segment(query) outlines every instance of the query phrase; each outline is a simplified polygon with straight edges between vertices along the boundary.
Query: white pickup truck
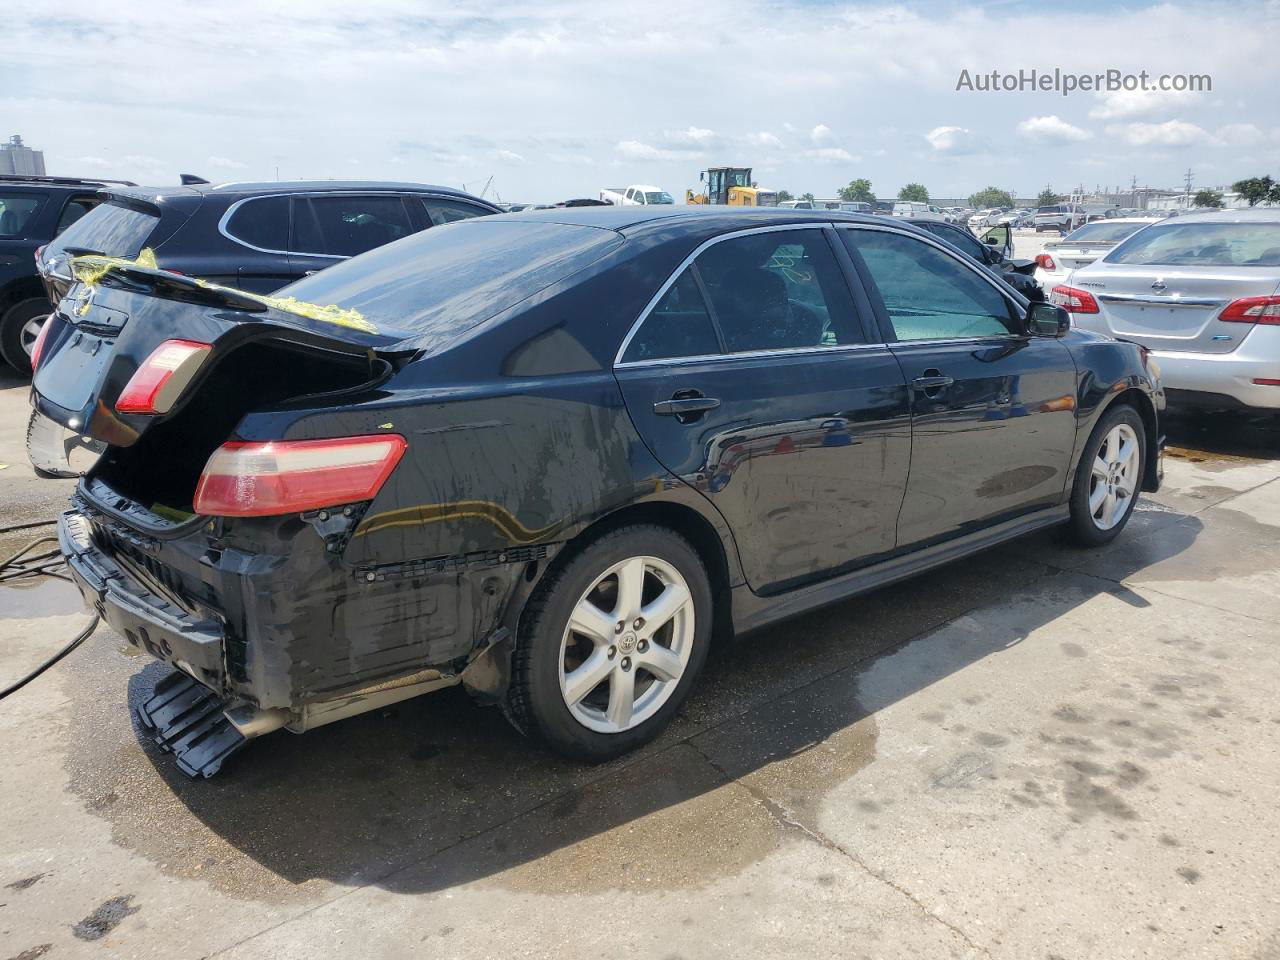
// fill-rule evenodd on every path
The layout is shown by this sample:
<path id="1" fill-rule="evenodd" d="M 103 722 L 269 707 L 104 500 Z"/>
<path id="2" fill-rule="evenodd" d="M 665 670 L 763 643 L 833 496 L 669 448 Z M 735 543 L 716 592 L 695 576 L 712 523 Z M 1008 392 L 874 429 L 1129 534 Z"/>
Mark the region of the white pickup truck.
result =
<path id="1" fill-rule="evenodd" d="M 649 185 L 637 184 L 621 188 L 603 188 L 599 194 L 599 199 L 617 206 L 630 205 L 663 204 L 675 204 L 672 196 L 660 187 Z"/>

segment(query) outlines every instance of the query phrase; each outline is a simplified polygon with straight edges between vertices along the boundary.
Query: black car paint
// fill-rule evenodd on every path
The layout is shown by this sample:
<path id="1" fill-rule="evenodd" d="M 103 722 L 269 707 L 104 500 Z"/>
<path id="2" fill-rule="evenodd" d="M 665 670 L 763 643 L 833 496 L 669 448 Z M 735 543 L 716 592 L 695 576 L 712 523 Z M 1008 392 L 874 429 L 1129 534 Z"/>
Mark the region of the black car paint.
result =
<path id="1" fill-rule="evenodd" d="M 395 431 L 411 441 L 403 461 L 371 502 L 277 518 L 165 520 L 114 492 L 94 473 L 81 482 L 72 506 L 91 521 L 92 540 L 80 544 L 63 523 L 63 546 L 88 602 L 162 660 L 196 662 L 192 635 L 222 638 L 222 658 L 201 681 L 236 700 L 293 708 L 428 668 L 462 674 L 503 630 L 515 634 L 523 605 L 560 552 L 586 531 L 632 519 L 670 523 L 696 544 L 716 582 L 721 630 L 749 630 L 1063 518 L 1080 449 L 1104 409 L 1124 397 L 1147 418 L 1153 455 L 1161 396 L 1137 348 L 1076 330 L 1059 340 L 1016 336 L 947 348 L 889 343 L 809 359 L 725 358 L 716 370 L 678 364 L 663 372 L 613 366 L 620 343 L 669 275 L 706 239 L 750 227 L 814 222 L 902 229 L 881 219 L 825 211 L 606 208 L 507 215 L 616 231 L 626 242 L 599 260 L 458 337 L 339 338 L 386 359 L 382 374 L 340 398 L 299 399 L 247 413 L 232 432 L 237 440 L 302 439 Z M 120 384 L 156 342 L 215 322 L 236 325 L 235 335 L 286 336 L 321 335 L 284 317 L 244 317 L 157 298 L 142 335 L 102 337 Z M 686 425 L 645 414 L 653 402 L 686 381 L 709 386 L 711 376 L 731 417 Z M 49 403 L 60 351 L 91 336 L 74 316 L 60 315 L 49 363 L 38 372 L 32 399 L 49 414 L 64 419 L 74 407 Z M 928 397 L 908 383 L 923 362 L 946 365 L 960 374 L 956 388 Z M 894 488 L 920 503 L 913 545 L 884 532 L 897 521 Z M 864 324 L 883 325 L 884 318 L 849 263 Z M 838 468 L 834 485 L 818 486 L 803 470 L 823 457 Z M 929 470 L 948 476 L 902 483 L 916 452 Z M 103 286 L 95 301 L 108 308 L 133 294 Z M 773 404 L 752 409 L 748 392 L 755 384 L 770 389 Z M 788 393 L 776 371 L 791 368 L 806 386 Z M 974 465 L 974 436 L 988 461 L 962 476 L 956 465 Z M 94 572 L 124 562 L 121 577 Z M 753 518 L 779 510 L 769 523 L 753 528 Z M 787 516 L 804 525 L 798 535 L 786 528 Z M 201 403 L 198 383 L 183 398 Z M 1036 412 L 1010 417 L 1017 403 Z M 466 222 L 440 230 L 484 229 Z M 218 355 L 236 347 L 218 339 Z"/>
<path id="2" fill-rule="evenodd" d="M 224 221 L 238 204 L 275 197 L 296 198 L 342 194 L 432 197 L 466 202 L 489 214 L 502 212 L 496 205 L 449 187 L 420 184 L 373 181 L 298 181 L 290 182 L 206 184 L 160 187 L 123 187 L 103 191 L 104 201 L 140 209 L 160 218 L 144 244 L 154 252 L 159 267 L 205 280 L 258 293 L 267 293 L 340 261 L 342 257 L 272 249 L 259 249 L 224 233 Z M 55 242 L 44 251 L 39 268 L 52 303 L 61 300 L 74 284 L 63 252 Z M 418 205 L 405 205 L 414 230 L 428 229 L 432 224 Z"/>
<path id="3" fill-rule="evenodd" d="M 0 178 L 0 192 L 38 197 L 43 203 L 25 226 L 22 236 L 0 236 L 0 325 L 4 324 L 6 315 L 13 308 L 29 300 L 43 300 L 51 309 L 53 301 L 48 301 L 36 264 L 36 251 L 54 239 L 58 228 L 73 203 L 86 205 L 99 203 L 98 191 L 106 185 L 104 181 L 63 178 L 27 179 L 12 176 Z"/>

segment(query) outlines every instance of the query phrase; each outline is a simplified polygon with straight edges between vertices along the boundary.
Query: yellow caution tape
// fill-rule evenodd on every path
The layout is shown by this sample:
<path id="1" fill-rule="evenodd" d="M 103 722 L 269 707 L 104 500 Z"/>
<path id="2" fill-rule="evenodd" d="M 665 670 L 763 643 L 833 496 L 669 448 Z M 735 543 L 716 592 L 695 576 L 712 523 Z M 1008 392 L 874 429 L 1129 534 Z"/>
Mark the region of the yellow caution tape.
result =
<path id="1" fill-rule="evenodd" d="M 358 311 L 334 305 L 321 305 L 299 300 L 294 297 L 277 297 L 253 293 L 212 283 L 193 277 L 196 284 L 206 289 L 224 291 L 239 297 L 250 299 L 277 310 L 306 318 L 376 334 L 378 329 Z M 89 286 L 97 285 L 105 275 L 113 269 L 130 268 L 159 270 L 153 249 L 143 248 L 135 259 L 90 255 L 74 256 L 69 263 L 76 279 Z M 85 312 L 89 305 L 86 301 L 81 304 L 81 313 Z"/>

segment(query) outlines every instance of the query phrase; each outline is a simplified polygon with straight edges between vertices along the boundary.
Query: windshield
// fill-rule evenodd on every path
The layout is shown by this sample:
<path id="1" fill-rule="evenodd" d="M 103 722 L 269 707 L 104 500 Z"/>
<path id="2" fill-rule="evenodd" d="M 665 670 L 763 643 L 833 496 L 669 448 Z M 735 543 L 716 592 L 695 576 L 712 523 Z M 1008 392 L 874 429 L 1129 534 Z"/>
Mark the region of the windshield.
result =
<path id="1" fill-rule="evenodd" d="M 644 194 L 646 204 L 675 204 L 671 195 L 665 191 L 646 191 Z"/>
<path id="2" fill-rule="evenodd" d="M 459 333 L 505 310 L 554 283 L 569 276 L 620 246 L 623 239 L 612 230 L 534 220 L 495 221 L 478 218 L 430 229 L 373 250 L 290 285 L 280 294 L 313 303 L 353 308 L 374 322 L 417 333 Z"/>
<path id="3" fill-rule="evenodd" d="M 37 212 L 43 204 L 43 200 L 39 195 L 14 193 L 0 193 L 0 237 L 14 238 L 25 236 L 28 226 L 33 224 Z"/>
<path id="4" fill-rule="evenodd" d="M 1280 266 L 1280 223 L 1211 223 L 1162 223 L 1136 234 L 1118 246 L 1105 258 L 1105 262 L 1140 265 L 1267 266 Z"/>
<path id="5" fill-rule="evenodd" d="M 1102 242 L 1117 243 L 1148 224 L 1141 223 L 1116 223 L 1094 222 L 1080 228 L 1068 235 L 1063 242 Z"/>
<path id="6" fill-rule="evenodd" d="M 74 254 L 90 253 L 134 259 L 143 248 L 154 227 L 160 220 L 157 216 L 128 207 L 113 201 L 101 204 L 85 215 L 61 234 L 50 244 L 49 255 L 67 251 Z"/>

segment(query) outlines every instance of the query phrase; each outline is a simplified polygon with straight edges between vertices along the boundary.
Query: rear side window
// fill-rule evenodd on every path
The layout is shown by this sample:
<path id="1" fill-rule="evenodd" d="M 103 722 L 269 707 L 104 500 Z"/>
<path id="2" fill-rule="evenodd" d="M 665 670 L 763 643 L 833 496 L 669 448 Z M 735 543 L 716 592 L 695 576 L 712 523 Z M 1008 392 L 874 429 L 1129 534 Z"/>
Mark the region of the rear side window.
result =
<path id="1" fill-rule="evenodd" d="M 898 339 L 904 341 L 1002 336 L 1015 332 L 1008 301 L 972 269 L 923 240 L 885 231 L 845 230 L 840 232 L 851 249 L 860 255 L 870 273 Z"/>
<path id="2" fill-rule="evenodd" d="M 686 269 L 655 306 L 629 344 L 622 360 L 628 362 L 721 354 L 722 351 L 707 308 L 691 269 Z"/>
<path id="3" fill-rule="evenodd" d="M 490 214 L 490 210 L 462 201 L 439 198 L 421 198 L 432 225 L 437 226 L 462 220 Z"/>
<path id="4" fill-rule="evenodd" d="M 296 198 L 294 212 L 294 242 L 289 246 L 293 252 L 338 257 L 353 257 L 414 233 L 403 200 L 397 195 L 381 194 L 377 195 L 339 195 Z"/>
<path id="5" fill-rule="evenodd" d="M 65 230 L 51 246 L 51 252 L 65 250 L 76 254 L 90 253 L 134 259 L 144 247 L 159 219 L 156 215 L 135 209 L 116 202 L 105 202 L 98 205 Z"/>
<path id="6" fill-rule="evenodd" d="M 1280 223 L 1174 223 L 1156 225 L 1131 237 L 1119 245 L 1105 258 L 1105 262 L 1139 265 L 1280 266 Z"/>
<path id="7" fill-rule="evenodd" d="M 226 232 L 236 240 L 253 247 L 270 252 L 285 252 L 288 247 L 289 213 L 290 198 L 286 196 L 272 196 L 244 200 L 236 208 L 226 225 Z"/>
<path id="8" fill-rule="evenodd" d="M 774 231 L 731 238 L 709 247 L 695 261 L 728 352 L 735 352 L 827 346 L 863 342 L 851 295 L 823 232 L 819 230 Z"/>
<path id="9" fill-rule="evenodd" d="M 11 238 L 25 237 L 29 227 L 34 226 L 35 218 L 44 201 L 42 197 L 32 194 L 0 193 L 0 237 Z"/>

